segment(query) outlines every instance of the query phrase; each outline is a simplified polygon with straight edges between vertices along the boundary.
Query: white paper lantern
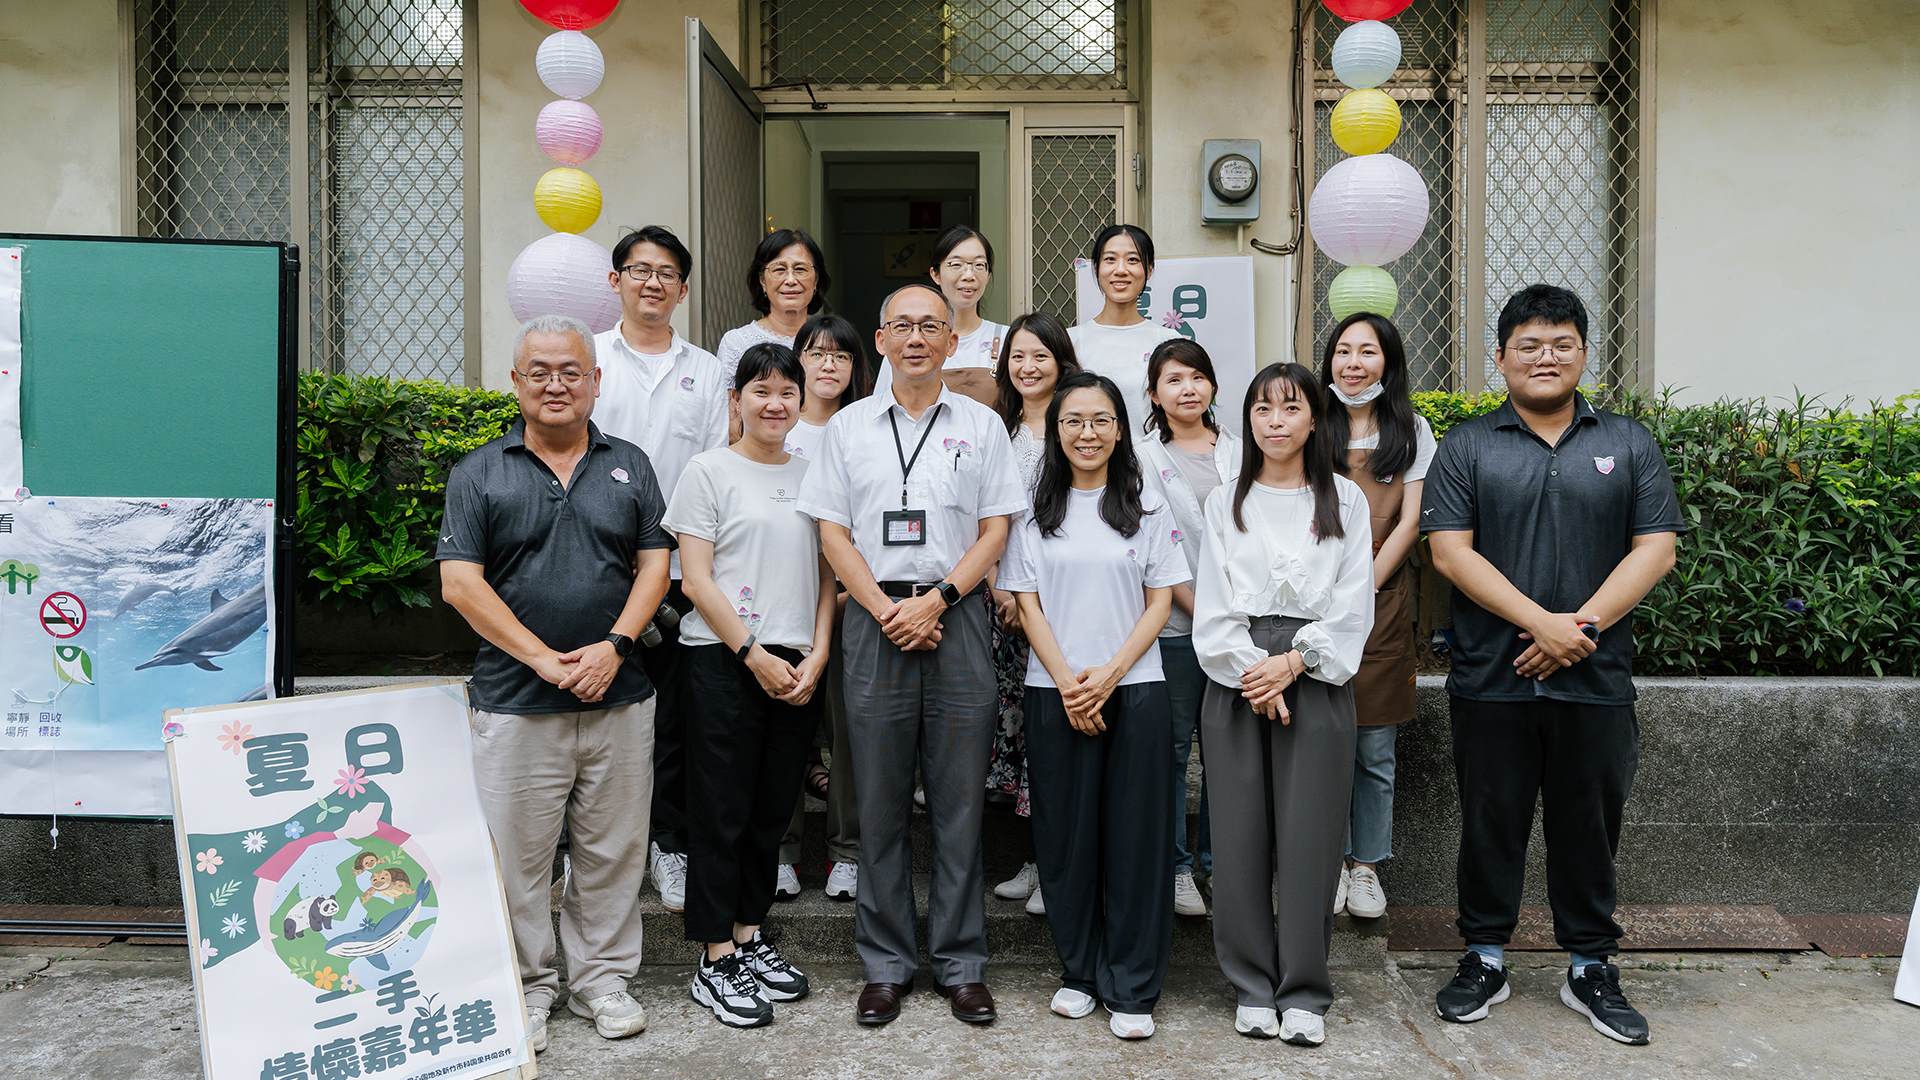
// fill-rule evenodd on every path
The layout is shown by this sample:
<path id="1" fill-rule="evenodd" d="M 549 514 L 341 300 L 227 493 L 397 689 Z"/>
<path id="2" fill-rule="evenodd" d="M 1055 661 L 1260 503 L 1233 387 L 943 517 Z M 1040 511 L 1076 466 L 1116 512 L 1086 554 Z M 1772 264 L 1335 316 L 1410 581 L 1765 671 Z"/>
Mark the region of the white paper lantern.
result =
<path id="1" fill-rule="evenodd" d="M 1376 87 L 1387 81 L 1398 67 L 1402 58 L 1402 45 L 1399 37 L 1392 27 L 1381 21 L 1369 20 L 1350 24 L 1338 36 L 1332 48 L 1332 65 L 1336 78 L 1348 87 L 1359 89 Z"/>
<path id="2" fill-rule="evenodd" d="M 1404 255 L 1420 237 L 1426 225 L 1430 208 L 1427 187 L 1415 168 L 1393 155 L 1382 153 L 1343 159 L 1330 168 L 1315 186 L 1309 204 L 1309 226 L 1316 245 L 1334 261 L 1347 265 L 1381 266 Z"/>
<path id="3" fill-rule="evenodd" d="M 536 56 L 536 69 L 541 80 L 550 91 L 563 98 L 578 99 L 594 92 L 604 77 L 604 58 L 598 46 L 581 31 L 563 30 L 548 36 L 539 46 Z"/>
<path id="4" fill-rule="evenodd" d="M 586 323 L 596 333 L 612 328 L 619 317 L 619 299 L 607 280 L 611 267 L 611 252 L 601 245 L 576 233 L 552 233 L 529 244 L 510 264 L 506 295 L 515 318 L 521 321 L 548 314 L 570 315 Z"/>

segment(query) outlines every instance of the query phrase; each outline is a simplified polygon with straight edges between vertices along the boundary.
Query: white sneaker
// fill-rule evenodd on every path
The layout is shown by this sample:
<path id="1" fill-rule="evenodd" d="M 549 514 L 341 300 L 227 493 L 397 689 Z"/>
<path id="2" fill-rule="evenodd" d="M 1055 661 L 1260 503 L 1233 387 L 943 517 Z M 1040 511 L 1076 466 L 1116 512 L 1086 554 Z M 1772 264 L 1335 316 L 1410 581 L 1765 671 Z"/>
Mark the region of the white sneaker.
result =
<path id="1" fill-rule="evenodd" d="M 1177 869 L 1174 876 L 1174 910 L 1176 914 L 1184 916 L 1205 916 L 1207 912 L 1206 904 L 1198 889 L 1191 868 Z"/>
<path id="2" fill-rule="evenodd" d="M 605 1039 L 616 1039 L 628 1037 L 644 1031 L 647 1025 L 647 1018 L 642 1005 L 624 990 L 616 990 L 587 1001 L 576 994 L 569 996 L 568 1007 L 570 1012 L 593 1021 L 596 1032 Z"/>
<path id="3" fill-rule="evenodd" d="M 1349 898 L 1350 878 L 1348 869 L 1343 865 L 1340 871 L 1333 901 L 1333 914 L 1337 916 L 1346 912 Z"/>
<path id="4" fill-rule="evenodd" d="M 1013 900 L 1027 899 L 1038 887 L 1038 877 L 1036 864 L 1029 862 L 1024 864 L 1014 876 L 994 886 L 994 895 L 1002 899 Z"/>
<path id="5" fill-rule="evenodd" d="M 1283 1014 L 1280 1036 L 1287 1043 L 1302 1046 L 1319 1046 L 1325 1042 L 1324 1020 L 1320 1015 L 1301 1009 L 1288 1009 Z"/>
<path id="6" fill-rule="evenodd" d="M 1147 1039 L 1153 1035 L 1154 1027 L 1151 1014 L 1135 1014 L 1110 1011 L 1110 1029 L 1116 1037 L 1127 1040 Z"/>
<path id="7" fill-rule="evenodd" d="M 1387 905 L 1386 898 L 1375 868 L 1356 864 L 1347 875 L 1349 884 L 1346 901 L 1347 913 L 1356 918 L 1375 919 L 1384 915 Z"/>
<path id="8" fill-rule="evenodd" d="M 850 862 L 834 862 L 825 886 L 825 895 L 833 900 L 852 901 L 857 898 L 858 872 L 858 864 Z"/>
<path id="9" fill-rule="evenodd" d="M 663 905 L 668 911 L 679 913 L 684 912 L 687 858 L 685 854 L 664 852 L 656 843 L 650 846 L 650 873 Z"/>
<path id="10" fill-rule="evenodd" d="M 776 883 L 774 894 L 775 900 L 789 901 L 798 897 L 802 891 L 795 866 L 788 864 L 780 864 L 777 870 Z"/>
<path id="11" fill-rule="evenodd" d="M 1037 916 L 1043 916 L 1046 911 L 1040 887 L 1036 884 L 1031 893 L 1028 897 L 1024 906 L 1027 914 Z"/>
<path id="12" fill-rule="evenodd" d="M 913 797 L 914 804 L 920 808 L 925 809 L 927 805 L 927 801 L 924 786 L 916 786 Z"/>
<path id="13" fill-rule="evenodd" d="M 535 1054 L 546 1051 L 549 1042 L 548 1029 L 548 1022 L 550 1010 L 548 1007 L 527 1005 L 525 1010 L 526 1015 L 529 1047 Z"/>
<path id="14" fill-rule="evenodd" d="M 1053 996 L 1050 1008 L 1053 1013 L 1071 1019 L 1080 1019 L 1090 1014 L 1098 1004 L 1095 998 L 1083 992 L 1062 986 Z"/>
<path id="15" fill-rule="evenodd" d="M 773 1007 L 763 988 L 749 969 L 743 955 L 737 951 L 714 961 L 708 961 L 703 952 L 690 986 L 690 995 L 695 1002 L 709 1009 L 719 1021 L 731 1027 L 746 1028 L 765 1026 L 773 1021 Z"/>
<path id="16" fill-rule="evenodd" d="M 1243 1035 L 1256 1038 L 1269 1039 L 1279 1036 L 1279 1023 L 1274 1009 L 1241 1005 L 1237 1007 L 1235 1025 L 1236 1031 Z"/>

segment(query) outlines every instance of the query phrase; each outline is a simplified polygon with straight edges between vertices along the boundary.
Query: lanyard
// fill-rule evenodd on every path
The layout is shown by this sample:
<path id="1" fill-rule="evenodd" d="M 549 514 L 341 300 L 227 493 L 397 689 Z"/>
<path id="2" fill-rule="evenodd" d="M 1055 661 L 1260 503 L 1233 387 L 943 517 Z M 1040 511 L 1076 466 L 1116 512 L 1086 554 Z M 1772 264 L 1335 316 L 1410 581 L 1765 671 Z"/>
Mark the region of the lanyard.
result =
<path id="1" fill-rule="evenodd" d="M 907 484 L 910 473 L 931 433 L 940 412 L 944 407 L 944 402 L 935 403 L 933 414 L 928 419 L 926 428 L 921 437 L 911 458 L 906 456 L 898 434 L 897 425 L 892 407 L 888 406 L 887 413 L 902 471 L 902 490 L 901 503 L 903 511 L 908 505 Z"/>

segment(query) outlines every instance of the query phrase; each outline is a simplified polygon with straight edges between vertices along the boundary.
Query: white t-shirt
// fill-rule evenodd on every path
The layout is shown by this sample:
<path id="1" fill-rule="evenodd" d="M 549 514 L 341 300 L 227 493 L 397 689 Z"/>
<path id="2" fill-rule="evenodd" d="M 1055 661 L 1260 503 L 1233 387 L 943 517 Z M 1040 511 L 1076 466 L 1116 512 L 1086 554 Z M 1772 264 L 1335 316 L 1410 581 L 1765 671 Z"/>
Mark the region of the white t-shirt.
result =
<path id="1" fill-rule="evenodd" d="M 1070 327 L 1069 334 L 1079 363 L 1083 369 L 1102 375 L 1113 381 L 1122 393 L 1130 424 L 1136 436 L 1143 431 L 1149 412 L 1146 383 L 1148 359 L 1153 349 L 1163 341 L 1183 336 L 1176 330 L 1145 320 L 1127 327 L 1115 327 L 1089 322 Z"/>
<path id="2" fill-rule="evenodd" d="M 983 320 L 979 327 L 959 339 L 954 352 L 943 364 L 942 371 L 974 368 L 992 371 L 997 369 L 998 361 L 1007 330 L 1005 325 Z M 883 358 L 879 366 L 874 394 L 884 394 L 891 385 L 893 377 L 892 364 Z"/>
<path id="3" fill-rule="evenodd" d="M 1070 667 L 1077 672 L 1113 660 L 1145 610 L 1145 588 L 1170 587 L 1192 579 L 1187 564 L 1171 538 L 1175 527 L 1168 505 L 1152 492 L 1142 493 L 1146 513 L 1133 537 L 1124 537 L 1105 522 L 1099 510 L 1103 489 L 1070 491 L 1068 507 L 1058 533 L 1044 537 L 1033 515 L 1025 515 L 1013 528 L 999 574 L 998 587 L 1009 592 L 1037 593 L 1047 622 Z M 1164 680 L 1157 640 L 1120 680 L 1125 685 Z M 1030 653 L 1024 685 L 1042 687 L 1057 686 L 1036 653 Z"/>
<path id="4" fill-rule="evenodd" d="M 748 349 L 757 344 L 770 343 L 793 347 L 793 337 L 778 335 L 764 328 L 755 320 L 727 332 L 721 339 L 715 352 L 724 378 L 724 388 L 730 391 L 733 387 L 734 377 L 741 358 Z"/>
<path id="5" fill-rule="evenodd" d="M 824 439 L 827 430 L 825 425 L 815 425 L 803 420 L 798 420 L 785 438 L 785 448 L 789 454 L 811 461 L 817 459 L 819 448 Z"/>
<path id="6" fill-rule="evenodd" d="M 1415 413 L 1415 454 L 1413 462 L 1398 478 L 1403 483 L 1423 481 L 1428 472 L 1437 450 L 1437 441 L 1426 418 Z M 1348 446 L 1349 450 L 1373 450 L 1378 448 L 1380 434 L 1376 431 L 1366 437 L 1349 441 Z"/>
<path id="7" fill-rule="evenodd" d="M 755 462 L 726 447 L 699 454 L 689 462 L 662 523 L 669 531 L 706 540 L 714 544 L 713 579 L 752 634 L 763 644 L 787 646 L 805 653 L 811 650 L 819 591 L 818 532 L 812 520 L 798 510 L 798 493 L 809 463 L 796 455 L 780 466 Z M 715 645 L 721 641 L 696 609 L 682 617 L 679 639 L 690 645 Z"/>

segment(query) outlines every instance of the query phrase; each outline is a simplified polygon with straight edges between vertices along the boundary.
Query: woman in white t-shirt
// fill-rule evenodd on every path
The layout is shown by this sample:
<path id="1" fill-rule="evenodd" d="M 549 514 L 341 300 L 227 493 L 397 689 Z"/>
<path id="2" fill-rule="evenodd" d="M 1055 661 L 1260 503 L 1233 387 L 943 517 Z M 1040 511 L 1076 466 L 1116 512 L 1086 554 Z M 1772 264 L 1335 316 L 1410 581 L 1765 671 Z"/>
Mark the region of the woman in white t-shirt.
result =
<path id="1" fill-rule="evenodd" d="M 932 250 L 929 276 L 955 311 L 956 348 L 943 364 L 943 381 L 948 389 L 993 407 L 995 401 L 994 371 L 1007 334 L 1007 327 L 983 318 L 978 309 L 992 279 L 993 249 L 984 234 L 970 226 L 956 225 L 943 234 Z M 882 360 L 875 382 L 875 394 L 889 393 L 892 377 L 891 366 Z"/>
<path id="2" fill-rule="evenodd" d="M 1025 679 L 1026 737 L 1032 784 L 1034 835 L 1048 918 L 1065 974 L 1051 1005 L 1053 1012 L 1077 1019 L 1104 1002 L 1115 1036 L 1146 1039 L 1168 963 L 1172 920 L 1170 795 L 1173 779 L 1165 761 L 1172 725 L 1157 638 L 1172 609 L 1172 588 L 1192 578 L 1173 538 L 1176 528 L 1166 502 L 1143 485 L 1124 402 L 1112 380 L 1084 371 L 1063 380 L 1049 407 L 1046 450 L 1031 512 L 1014 527 L 1000 572 L 1000 585 L 1016 595 L 1032 651 Z"/>
<path id="3" fill-rule="evenodd" d="M 1147 365 L 1152 349 L 1162 341 L 1182 336 L 1178 331 L 1149 321 L 1143 316 L 1139 302 L 1155 264 L 1153 242 L 1145 230 L 1131 224 L 1109 225 L 1094 237 L 1090 255 L 1096 284 L 1103 298 L 1103 308 L 1092 323 L 1078 323 L 1070 332 L 1083 369 L 1106 376 L 1118 385 L 1139 434 L 1150 411 L 1147 399 Z"/>
<path id="4" fill-rule="evenodd" d="M 1193 646 L 1208 679 L 1202 709 L 1202 747 L 1210 782 L 1209 818 L 1216 861 L 1212 890 L 1216 955 L 1238 998 L 1236 1031 L 1308 1045 L 1325 1041 L 1324 1015 L 1333 998 L 1327 960 L 1333 922 L 1327 905 L 1338 878 L 1351 794 L 1355 731 L 1352 679 L 1372 624 L 1371 536 L 1366 498 L 1336 467 L 1336 452 L 1324 429 L 1324 397 L 1312 372 L 1296 364 L 1273 364 L 1254 377 L 1243 406 L 1244 458 L 1235 483 L 1215 490 L 1205 505 L 1206 531 L 1195 587 Z"/>
<path id="5" fill-rule="evenodd" d="M 825 268 L 822 251 L 816 241 L 803 230 L 782 228 L 767 234 L 757 245 L 746 280 L 752 304 L 762 317 L 726 332 L 716 350 L 726 384 L 732 384 L 734 370 L 745 350 L 756 344 L 771 343 L 791 347 L 806 318 L 820 309 L 831 280 Z"/>
<path id="6" fill-rule="evenodd" d="M 824 438 L 827 422 L 845 405 L 867 396 L 865 351 L 861 335 L 851 322 L 835 314 L 820 314 L 809 319 L 795 336 L 793 348 L 806 373 L 806 395 L 799 419 L 787 437 L 787 451 L 812 460 Z"/>
<path id="7" fill-rule="evenodd" d="M 689 699 L 700 702 L 699 722 L 688 725 L 686 751 L 690 814 L 685 933 L 704 947 L 690 991 L 729 1027 L 753 1027 L 772 1022 L 772 1001 L 792 1001 L 808 993 L 808 983 L 758 931 L 774 899 L 778 846 L 795 802 L 820 709 L 816 693 L 828 661 L 835 608 L 834 580 L 820 554 L 815 526 L 796 506 L 807 462 L 785 452 L 785 440 L 802 407 L 805 377 L 799 362 L 786 347 L 764 343 L 747 349 L 736 369 L 732 402 L 742 419 L 742 437 L 732 445 L 698 454 L 688 464 L 663 521 L 681 546 L 684 588 L 694 607 L 679 626 Z"/>
<path id="8" fill-rule="evenodd" d="M 1346 448 L 1337 465 L 1367 496 L 1373 540 L 1374 626 L 1353 684 L 1358 732 L 1346 859 L 1335 895 L 1334 912 L 1375 919 L 1385 913 L 1386 901 L 1375 867 L 1391 857 L 1396 726 L 1413 718 L 1415 665 L 1414 587 L 1408 561 L 1419 534 L 1418 514 L 1425 478 L 1438 446 L 1427 421 L 1412 410 L 1403 341 L 1394 324 L 1380 315 L 1358 312 L 1339 323 L 1328 337 L 1319 378 L 1329 394 L 1326 429 L 1330 444 Z"/>

